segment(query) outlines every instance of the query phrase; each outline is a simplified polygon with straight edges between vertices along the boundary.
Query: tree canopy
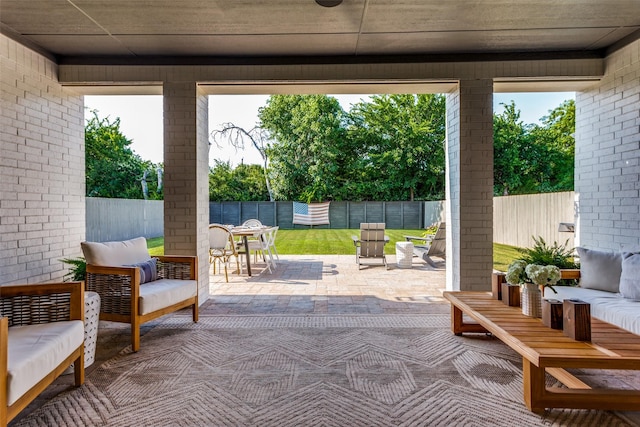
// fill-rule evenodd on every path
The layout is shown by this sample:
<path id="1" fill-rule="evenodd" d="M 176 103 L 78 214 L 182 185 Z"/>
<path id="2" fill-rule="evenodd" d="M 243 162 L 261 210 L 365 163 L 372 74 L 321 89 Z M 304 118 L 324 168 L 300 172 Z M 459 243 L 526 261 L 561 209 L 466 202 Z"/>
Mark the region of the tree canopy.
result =
<path id="1" fill-rule="evenodd" d="M 275 198 L 281 200 L 319 201 L 344 199 L 346 189 L 345 185 L 356 154 L 350 145 L 352 141 L 346 136 L 345 121 L 345 113 L 336 99 L 325 95 L 273 95 L 268 100 L 266 106 L 258 110 L 262 128 L 269 132 L 274 143 L 266 150 L 270 160 L 269 171 Z"/>
<path id="2" fill-rule="evenodd" d="M 523 194 L 573 190 L 574 176 L 574 154 L 575 104 L 573 100 L 568 100 L 550 112 L 550 115 L 542 118 L 542 125 L 524 124 L 520 119 L 520 113 L 513 102 L 506 105 L 503 113 L 494 115 L 494 195 Z"/>
<path id="3" fill-rule="evenodd" d="M 252 164 L 251 165 L 241 164 L 234 168 L 232 168 L 229 162 L 223 162 L 216 160 L 214 166 L 210 169 L 209 178 L 209 201 L 254 201 L 269 200 L 269 194 L 265 182 L 264 177 L 263 166 Z"/>
<path id="4" fill-rule="evenodd" d="M 444 97 L 440 95 L 375 95 L 370 102 L 357 103 L 347 114 L 335 98 L 324 95 L 273 95 L 259 112 L 262 127 L 270 133 L 273 141 L 267 151 L 270 160 L 269 173 L 276 199 L 308 201 L 335 200 L 394 200 L 432 199 L 444 197 Z"/>
<path id="5" fill-rule="evenodd" d="M 128 147 L 133 142 L 124 136 L 120 129 L 120 119 L 116 118 L 113 122 L 108 118 L 99 118 L 97 111 L 93 111 L 93 117 L 87 121 L 85 128 L 86 185 L 86 195 L 92 197 L 118 198 L 141 199 L 145 197 L 143 190 L 143 179 L 146 184 L 150 198 L 157 199 L 162 199 L 162 191 L 159 187 L 158 176 L 158 165 L 143 160 Z"/>
<path id="6" fill-rule="evenodd" d="M 344 111 L 336 99 L 326 95 L 273 95 L 259 111 L 260 125 L 248 131 L 229 123 L 212 133 L 214 140 L 225 138 L 236 147 L 248 140 L 262 155 L 263 165 L 239 165 L 235 169 L 228 163 L 218 161 L 210 169 L 210 201 L 289 200 L 305 201 L 348 200 L 354 201 L 437 200 L 444 198 L 445 176 L 445 96 L 430 94 L 373 95 Z M 514 101 L 506 105 L 502 113 L 494 115 L 494 195 L 521 194 L 573 190 L 575 103 L 570 99 L 548 113 L 539 125 L 523 123 Z M 161 166 L 142 159 L 130 149 L 131 141 L 122 134 L 119 119 L 100 118 L 94 110 L 85 127 L 86 157 L 86 195 L 96 197 L 142 198 L 162 199 Z"/>
<path id="7" fill-rule="evenodd" d="M 354 167 L 358 179 L 358 199 L 379 200 L 397 200 L 436 199 L 444 197 L 444 177 L 445 99 L 440 95 L 407 95 L 372 95 L 370 102 L 360 102 L 351 109 L 349 133 L 358 151 L 358 155 Z"/>

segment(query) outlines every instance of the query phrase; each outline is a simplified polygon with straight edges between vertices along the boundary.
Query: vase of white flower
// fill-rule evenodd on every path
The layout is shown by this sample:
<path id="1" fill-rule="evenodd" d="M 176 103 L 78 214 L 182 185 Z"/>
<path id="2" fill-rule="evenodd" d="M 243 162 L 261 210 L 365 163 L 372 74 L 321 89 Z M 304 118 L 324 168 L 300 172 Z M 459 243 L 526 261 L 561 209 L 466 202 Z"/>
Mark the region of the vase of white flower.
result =
<path id="1" fill-rule="evenodd" d="M 555 292 L 553 288 L 560 278 L 560 269 L 552 265 L 546 265 L 528 264 L 522 260 L 516 260 L 510 265 L 506 274 L 506 279 L 509 283 L 520 284 L 522 292 L 521 301 L 521 305 L 523 314 L 533 317 L 542 317 L 542 300 L 544 287 L 548 287 Z"/>
<path id="2" fill-rule="evenodd" d="M 542 293 L 539 286 L 533 283 L 525 283 L 520 286 L 522 291 L 521 298 L 521 306 L 523 314 L 531 317 L 542 318 Z"/>

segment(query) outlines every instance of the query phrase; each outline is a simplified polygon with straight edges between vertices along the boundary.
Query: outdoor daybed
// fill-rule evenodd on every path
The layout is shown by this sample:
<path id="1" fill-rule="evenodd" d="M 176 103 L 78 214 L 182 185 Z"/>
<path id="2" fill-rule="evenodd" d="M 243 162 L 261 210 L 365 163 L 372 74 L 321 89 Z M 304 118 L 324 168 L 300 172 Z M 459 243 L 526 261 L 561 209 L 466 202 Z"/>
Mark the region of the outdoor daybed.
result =
<path id="1" fill-rule="evenodd" d="M 577 248 L 580 259 L 580 283 L 578 287 L 566 286 L 554 286 L 557 293 L 545 288 L 544 299 L 556 299 L 561 301 L 565 299 L 578 299 L 590 304 L 590 312 L 592 316 L 634 333 L 640 335 L 640 253 L 614 252 L 607 252 L 583 248 Z"/>
<path id="2" fill-rule="evenodd" d="M 80 387 L 84 382 L 84 294 L 82 282 L 21 285 L 4 285 L 0 287 L 0 336 L 1 345 L 0 350 L 0 427 L 4 427 L 73 363 L 75 385 Z"/>

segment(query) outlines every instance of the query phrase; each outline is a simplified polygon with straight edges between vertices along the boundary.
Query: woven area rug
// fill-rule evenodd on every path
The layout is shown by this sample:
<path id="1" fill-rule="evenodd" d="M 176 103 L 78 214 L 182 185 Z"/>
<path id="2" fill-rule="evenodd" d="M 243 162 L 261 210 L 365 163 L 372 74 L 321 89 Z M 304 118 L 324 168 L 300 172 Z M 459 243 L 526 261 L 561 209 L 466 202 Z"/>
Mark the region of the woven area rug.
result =
<path id="1" fill-rule="evenodd" d="M 140 352 L 133 353 L 126 349 L 90 373 L 83 387 L 63 392 L 18 422 L 20 426 L 364 426 L 630 426 L 622 415 L 607 411 L 551 410 L 540 416 L 529 412 L 522 402 L 521 358 L 496 339 L 482 335 L 457 337 L 450 333 L 448 315 L 236 316 L 202 316 L 198 324 L 191 323 L 190 316 L 179 313 L 169 317 L 144 335 Z"/>

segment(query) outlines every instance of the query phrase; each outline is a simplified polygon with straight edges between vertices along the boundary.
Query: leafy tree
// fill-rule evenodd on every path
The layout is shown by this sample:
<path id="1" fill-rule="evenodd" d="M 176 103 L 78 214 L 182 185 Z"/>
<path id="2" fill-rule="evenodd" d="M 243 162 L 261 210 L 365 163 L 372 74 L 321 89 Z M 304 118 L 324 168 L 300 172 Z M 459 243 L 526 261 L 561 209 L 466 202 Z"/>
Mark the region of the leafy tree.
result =
<path id="1" fill-rule="evenodd" d="M 361 198 L 373 200 L 393 200 L 436 199 L 444 197 L 444 180 L 445 100 L 444 96 L 427 94 L 413 95 L 409 94 L 397 95 L 378 95 L 371 97 L 371 102 L 362 102 L 355 105 L 350 112 L 352 123 L 350 129 L 351 137 L 357 142 L 358 154 L 358 163 L 357 167 L 361 182 L 367 186 L 360 193 Z"/>
<path id="2" fill-rule="evenodd" d="M 299 200 L 306 201 L 339 200 L 347 196 L 345 180 L 353 163 L 355 151 L 351 149 L 343 124 L 345 114 L 335 98 L 324 95 L 273 95 L 268 99 L 267 105 L 258 110 L 262 128 L 266 129 L 275 142 L 267 151 L 270 160 L 270 172 L 275 198 L 282 200 Z"/>
<path id="3" fill-rule="evenodd" d="M 269 200 L 269 196 L 265 182 L 263 172 L 263 168 L 259 165 L 250 165 L 240 164 L 234 170 L 230 163 L 216 160 L 214 167 L 211 168 L 209 174 L 209 197 L 210 201 L 256 201 Z"/>
<path id="4" fill-rule="evenodd" d="M 520 111 L 516 109 L 514 101 L 506 105 L 502 114 L 494 114 L 493 122 L 494 140 L 494 195 L 506 195 L 516 193 L 525 186 L 527 163 L 527 157 L 522 149 L 529 145 L 528 128 L 520 119 Z"/>
<path id="5" fill-rule="evenodd" d="M 547 167 L 545 169 L 546 174 L 540 178 L 538 192 L 569 191 L 574 189 L 575 140 L 574 136 L 575 128 L 575 100 L 567 100 L 550 112 L 549 116 L 542 117 L 543 126 L 535 126 L 531 132 L 532 138 L 536 144 L 546 147 L 545 157 Z"/>
<path id="6" fill-rule="evenodd" d="M 92 111 L 93 117 L 87 121 L 85 129 L 86 185 L 86 195 L 92 197 L 140 199 L 144 197 L 142 182 L 144 178 L 152 198 L 162 198 L 162 193 L 158 189 L 158 185 L 156 165 L 148 161 L 144 161 L 130 149 L 131 140 L 127 139 L 120 130 L 120 119 L 116 118 L 112 123 L 108 118 L 99 118 L 97 111 Z"/>
<path id="7" fill-rule="evenodd" d="M 269 160 L 267 152 L 269 145 L 269 135 L 265 130 L 257 126 L 247 131 L 247 130 L 232 123 L 224 123 L 222 128 L 211 133 L 213 140 L 217 143 L 222 139 L 227 139 L 230 144 L 237 149 L 244 149 L 246 140 L 249 140 L 254 147 L 260 154 L 263 160 L 263 171 L 265 184 L 268 192 L 270 201 L 275 201 L 270 182 L 268 171 Z"/>
<path id="8" fill-rule="evenodd" d="M 505 106 L 505 111 L 499 115 L 494 115 L 494 195 L 523 194 L 573 190 L 574 152 L 575 104 L 571 99 L 550 112 L 550 115 L 542 119 L 543 125 L 525 125 L 519 120 L 520 114 L 513 102 Z"/>

